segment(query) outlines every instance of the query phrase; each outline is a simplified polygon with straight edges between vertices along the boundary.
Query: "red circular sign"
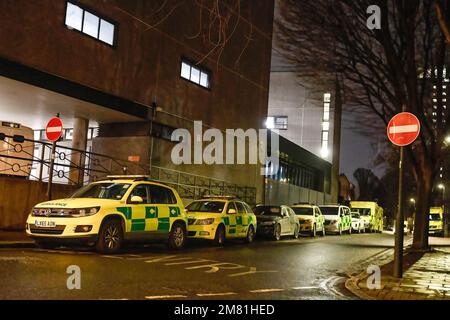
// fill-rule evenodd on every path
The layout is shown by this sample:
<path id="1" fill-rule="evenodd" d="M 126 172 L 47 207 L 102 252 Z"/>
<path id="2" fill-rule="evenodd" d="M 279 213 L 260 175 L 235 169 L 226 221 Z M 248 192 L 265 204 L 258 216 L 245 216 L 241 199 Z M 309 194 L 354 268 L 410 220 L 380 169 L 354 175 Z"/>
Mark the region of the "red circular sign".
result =
<path id="1" fill-rule="evenodd" d="M 47 125 L 46 130 L 46 136 L 49 141 L 58 141 L 61 136 L 63 132 L 63 124 L 61 120 L 61 119 L 55 117 L 50 120 Z"/>
<path id="2" fill-rule="evenodd" d="M 398 146 L 406 146 L 412 143 L 416 140 L 419 135 L 420 131 L 420 122 L 414 114 L 406 112 L 402 112 L 394 116 L 390 121 L 387 127 L 387 134 L 390 141 L 394 144 Z"/>

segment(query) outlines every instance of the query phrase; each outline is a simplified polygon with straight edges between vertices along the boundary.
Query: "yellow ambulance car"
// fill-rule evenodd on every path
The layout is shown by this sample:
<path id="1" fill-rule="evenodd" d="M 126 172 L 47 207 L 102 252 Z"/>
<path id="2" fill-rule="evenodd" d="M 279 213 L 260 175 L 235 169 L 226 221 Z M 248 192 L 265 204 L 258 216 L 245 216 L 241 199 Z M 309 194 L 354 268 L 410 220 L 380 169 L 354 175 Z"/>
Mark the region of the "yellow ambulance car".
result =
<path id="1" fill-rule="evenodd" d="M 149 181 L 146 177 L 136 176 L 114 176 L 102 181 L 91 183 L 77 191 L 71 198 L 49 201 L 35 205 L 26 222 L 26 233 L 42 247 L 53 247 L 61 244 L 73 242 L 94 245 L 99 252 L 106 253 L 115 253 L 121 249 L 124 241 L 141 241 L 146 242 L 154 239 L 167 242 L 170 248 L 179 249 L 184 247 L 187 237 L 187 219 L 182 201 L 174 189 L 159 183 Z"/>

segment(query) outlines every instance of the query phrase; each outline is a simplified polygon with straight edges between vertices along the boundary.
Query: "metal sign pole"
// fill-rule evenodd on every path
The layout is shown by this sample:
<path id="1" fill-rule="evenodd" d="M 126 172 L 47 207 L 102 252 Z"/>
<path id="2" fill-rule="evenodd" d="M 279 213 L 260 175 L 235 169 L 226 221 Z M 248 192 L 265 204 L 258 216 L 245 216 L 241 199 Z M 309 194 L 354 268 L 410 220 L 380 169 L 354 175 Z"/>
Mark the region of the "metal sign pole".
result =
<path id="1" fill-rule="evenodd" d="M 395 233 L 395 248 L 394 271 L 394 277 L 398 278 L 402 278 L 403 274 L 403 255 L 404 233 L 404 218 L 402 209 L 403 195 L 403 186 L 404 152 L 404 147 L 400 147 L 399 173 L 398 186 L 398 199 L 396 220 Z"/>
<path id="2" fill-rule="evenodd" d="M 53 141 L 52 146 L 51 157 L 49 171 L 49 178 L 47 188 L 47 196 L 48 200 L 52 200 L 52 192 L 53 176 L 53 172 L 55 159 L 56 147 L 56 141 Z"/>

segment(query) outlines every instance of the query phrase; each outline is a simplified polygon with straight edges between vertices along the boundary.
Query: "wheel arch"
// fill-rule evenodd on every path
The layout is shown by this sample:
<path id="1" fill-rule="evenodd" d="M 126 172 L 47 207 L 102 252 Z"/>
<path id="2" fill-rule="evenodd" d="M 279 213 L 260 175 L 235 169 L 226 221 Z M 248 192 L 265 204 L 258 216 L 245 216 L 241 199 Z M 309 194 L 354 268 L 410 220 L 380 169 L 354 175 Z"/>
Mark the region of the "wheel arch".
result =
<path id="1" fill-rule="evenodd" d="M 102 220 L 99 231 L 100 231 L 102 227 L 107 221 L 114 220 L 119 220 L 121 224 L 123 232 L 124 233 L 126 233 L 126 226 L 125 217 L 118 213 L 113 213 L 105 216 Z"/>

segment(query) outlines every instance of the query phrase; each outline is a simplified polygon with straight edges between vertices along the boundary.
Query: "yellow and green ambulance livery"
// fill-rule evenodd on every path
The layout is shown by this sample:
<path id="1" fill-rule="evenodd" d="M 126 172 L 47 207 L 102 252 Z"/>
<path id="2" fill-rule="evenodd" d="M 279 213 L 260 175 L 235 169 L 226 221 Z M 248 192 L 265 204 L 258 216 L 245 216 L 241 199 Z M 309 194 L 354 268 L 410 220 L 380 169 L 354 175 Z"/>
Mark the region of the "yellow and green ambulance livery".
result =
<path id="1" fill-rule="evenodd" d="M 149 181 L 146 177 L 119 176 L 110 177 L 106 180 L 92 183 L 80 189 L 70 198 L 46 202 L 36 205 L 27 219 L 26 228 L 27 234 L 36 240 L 37 244 L 43 247 L 50 247 L 67 242 L 81 242 L 95 245 L 99 252 L 112 253 L 119 251 L 124 241 L 134 241 L 145 242 L 153 239 L 167 241 L 170 248 L 177 249 L 184 247 L 187 237 L 187 219 L 183 204 L 176 190 L 162 184 Z"/>
<path id="2" fill-rule="evenodd" d="M 248 242 L 252 242 L 255 236 L 257 224 L 256 217 L 248 204 L 233 197 L 206 197 L 206 198 L 194 201 L 188 205 L 186 209 L 188 217 L 188 237 L 191 238 L 211 240 L 217 245 L 221 246 L 225 243 L 226 239 L 235 239 L 239 238 L 244 239 Z"/>
<path id="3" fill-rule="evenodd" d="M 365 229 L 371 232 L 377 232 L 381 233 L 383 230 L 383 223 L 384 219 L 383 208 L 378 205 L 377 202 L 371 201 L 351 201 L 350 204 L 352 211 L 358 212 L 365 225 L 364 224 Z"/>
<path id="4" fill-rule="evenodd" d="M 429 234 L 432 235 L 443 235 L 444 233 L 444 227 L 443 214 L 444 212 L 442 207 L 432 207 L 430 208 L 429 221 Z"/>
<path id="5" fill-rule="evenodd" d="M 326 233 L 336 233 L 340 235 L 344 232 L 351 234 L 352 232 L 352 218 L 350 208 L 346 206 L 340 205 L 321 205 L 319 207 L 321 211 L 325 218 L 325 227 Z"/>

